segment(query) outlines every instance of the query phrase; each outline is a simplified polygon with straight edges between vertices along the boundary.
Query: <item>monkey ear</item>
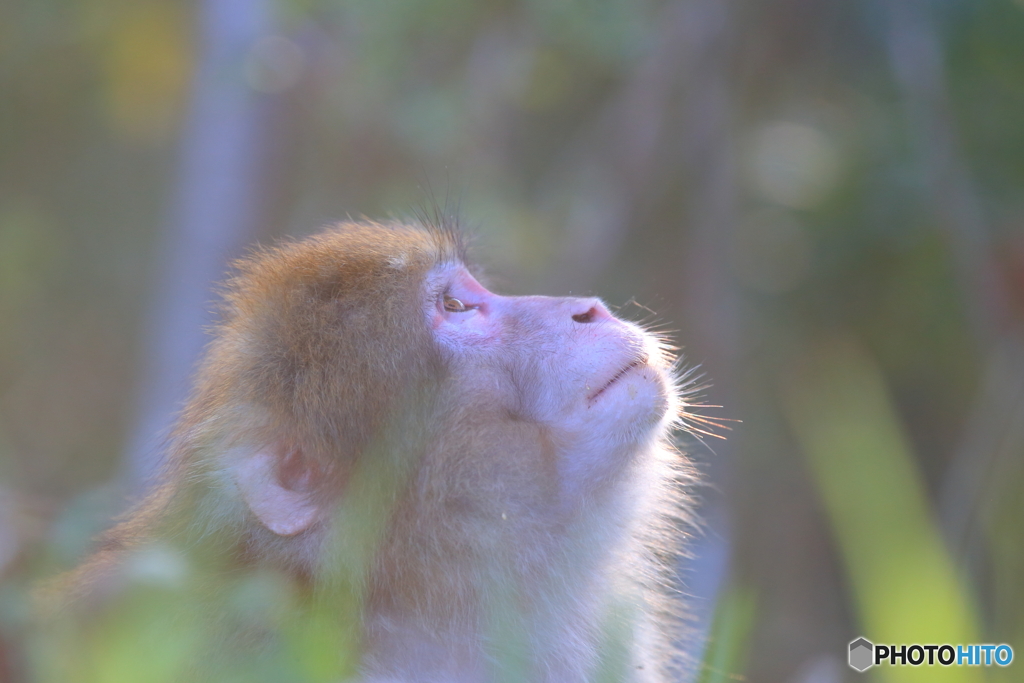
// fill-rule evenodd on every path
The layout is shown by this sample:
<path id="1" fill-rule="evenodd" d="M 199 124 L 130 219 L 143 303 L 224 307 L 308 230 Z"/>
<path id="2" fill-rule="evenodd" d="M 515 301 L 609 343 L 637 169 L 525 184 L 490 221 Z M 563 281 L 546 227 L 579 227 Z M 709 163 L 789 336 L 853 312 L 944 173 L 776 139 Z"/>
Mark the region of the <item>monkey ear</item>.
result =
<path id="1" fill-rule="evenodd" d="M 280 536 L 290 536 L 303 532 L 320 518 L 322 506 L 315 495 L 316 485 L 322 474 L 322 468 L 296 448 L 289 449 L 273 446 L 248 454 L 236 467 L 236 481 L 249 508 L 266 528 Z"/>

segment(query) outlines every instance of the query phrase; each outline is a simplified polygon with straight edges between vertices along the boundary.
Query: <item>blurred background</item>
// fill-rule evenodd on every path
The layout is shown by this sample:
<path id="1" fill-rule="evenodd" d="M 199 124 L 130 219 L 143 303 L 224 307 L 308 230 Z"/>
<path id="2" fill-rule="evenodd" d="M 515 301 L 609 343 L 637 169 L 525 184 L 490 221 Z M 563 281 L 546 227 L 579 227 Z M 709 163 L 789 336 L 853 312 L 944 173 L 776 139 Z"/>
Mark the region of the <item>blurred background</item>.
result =
<path id="1" fill-rule="evenodd" d="M 710 381 L 704 414 L 737 419 L 727 440 L 682 438 L 709 481 L 698 493 L 704 522 L 683 573 L 699 633 L 687 647 L 701 661 L 693 680 L 814 683 L 860 680 L 1024 681 L 1024 663 L 986 669 L 875 669 L 859 675 L 846 666 L 846 643 L 861 635 L 877 643 L 1009 643 L 1024 658 L 1024 0 L 996 0 L 92 0 L 5 0 L 0 15 L 0 682 L 29 681 L 26 586 L 78 561 L 130 494 L 140 492 L 158 464 L 160 439 L 180 403 L 212 313 L 212 285 L 249 243 L 303 235 L 345 216 L 406 217 L 425 205 L 457 206 L 495 289 L 509 293 L 598 294 L 628 317 L 662 324 Z"/>

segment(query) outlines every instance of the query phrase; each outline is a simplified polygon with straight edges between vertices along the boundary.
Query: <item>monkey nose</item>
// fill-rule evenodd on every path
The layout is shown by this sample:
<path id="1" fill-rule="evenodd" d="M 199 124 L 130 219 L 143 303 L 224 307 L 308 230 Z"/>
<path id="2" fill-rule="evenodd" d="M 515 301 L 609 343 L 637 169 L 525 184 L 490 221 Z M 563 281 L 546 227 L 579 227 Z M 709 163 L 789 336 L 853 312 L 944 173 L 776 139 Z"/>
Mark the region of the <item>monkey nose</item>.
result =
<path id="1" fill-rule="evenodd" d="M 611 318 L 613 317 L 605 305 L 598 299 L 584 299 L 575 301 L 570 310 L 577 311 L 571 316 L 573 321 L 579 323 L 592 323 Z"/>

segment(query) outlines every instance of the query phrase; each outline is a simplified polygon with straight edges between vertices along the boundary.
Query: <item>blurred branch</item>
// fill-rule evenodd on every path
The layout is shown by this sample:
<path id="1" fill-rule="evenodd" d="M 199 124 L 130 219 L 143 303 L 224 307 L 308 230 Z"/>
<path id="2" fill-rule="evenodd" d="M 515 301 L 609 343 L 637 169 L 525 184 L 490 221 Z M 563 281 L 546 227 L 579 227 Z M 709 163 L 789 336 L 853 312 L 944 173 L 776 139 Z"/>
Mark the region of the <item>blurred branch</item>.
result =
<path id="1" fill-rule="evenodd" d="M 967 421 L 964 435 L 947 472 L 940 495 L 941 516 L 954 558 L 969 566 L 976 561 L 984 534 L 978 533 L 986 516 L 994 510 L 1001 495 L 1006 494 L 1005 485 L 1013 481 L 1022 466 L 1021 455 L 1024 450 L 1024 350 L 1018 337 L 1004 337 L 988 355 L 984 374 L 975 404 Z"/>
<path id="2" fill-rule="evenodd" d="M 890 22 L 888 37 L 889 58 L 907 109 L 908 120 L 912 122 L 924 160 L 930 198 L 936 220 L 947 233 L 958 277 L 965 292 L 968 319 L 982 348 L 989 348 L 1008 319 L 1007 297 L 996 275 L 979 199 L 970 175 L 960 156 L 946 88 L 941 46 L 932 18 L 921 0 L 902 0 L 888 3 Z"/>
<path id="3" fill-rule="evenodd" d="M 687 4 L 688 39 L 697 43 L 685 84 L 682 138 L 684 171 L 688 182 L 685 223 L 689 231 L 681 283 L 687 299 L 688 314 L 694 318 L 691 331 L 701 336 L 693 344 L 709 358 L 716 386 L 730 392 L 734 384 L 731 374 L 737 368 L 740 318 L 739 294 L 729 268 L 729 251 L 737 218 L 738 198 L 737 174 L 733 141 L 733 107 L 729 87 L 729 61 L 732 35 L 728 3 L 707 0 Z"/>
<path id="4" fill-rule="evenodd" d="M 568 188 L 574 198 L 569 218 L 568 233 L 552 287 L 557 289 L 571 283 L 587 287 L 611 262 L 628 236 L 630 225 L 645 208 L 665 194 L 679 191 L 669 184 L 676 179 L 680 158 L 670 136 L 678 135 L 678 97 L 681 89 L 696 102 L 715 101 L 727 80 L 722 69 L 729 55 L 722 42 L 727 22 L 727 3 L 679 0 L 664 5 L 652 47 L 614 98 L 594 118 L 594 123 L 568 144 L 560 160 L 552 165 L 546 185 L 558 193 L 566 192 L 564 177 L 581 181 L 582 187 Z M 683 132 L 685 140 L 701 137 L 708 122 L 701 112 L 683 112 L 683 118 L 695 133 Z M 713 136 L 705 141 L 711 148 L 727 151 L 717 144 L 728 140 Z"/>
<path id="5" fill-rule="evenodd" d="M 163 270 L 150 314 L 148 347 L 136 427 L 128 448 L 128 476 L 134 489 L 151 479 L 160 466 L 166 433 L 185 396 L 191 371 L 205 343 L 205 328 L 214 319 L 210 311 L 211 284 L 223 277 L 227 262 L 237 254 L 253 233 L 259 201 L 259 180 L 262 157 L 268 142 L 266 118 L 257 96 L 243 78 L 245 60 L 254 42 L 272 32 L 272 7 L 269 0 L 205 0 L 200 4 L 201 56 L 193 85 L 192 102 L 182 141 L 178 183 L 171 219 L 158 255 Z"/>
<path id="6" fill-rule="evenodd" d="M 996 266 L 977 191 L 967 169 L 960 156 L 947 93 L 941 45 L 932 17 L 923 0 L 903 0 L 886 4 L 890 20 L 888 39 L 890 63 L 906 103 L 908 119 L 913 122 L 927 170 L 929 197 L 936 220 L 948 236 L 957 276 L 964 294 L 967 318 L 987 365 L 983 381 L 962 442 L 948 470 L 940 497 L 942 522 L 955 557 L 969 564 L 976 553 L 978 514 L 983 504 L 994 496 L 999 481 L 1013 465 L 1018 453 L 1005 445 L 1018 434 L 1024 411 L 1024 348 L 1019 329 L 1012 328 L 1013 314 Z"/>

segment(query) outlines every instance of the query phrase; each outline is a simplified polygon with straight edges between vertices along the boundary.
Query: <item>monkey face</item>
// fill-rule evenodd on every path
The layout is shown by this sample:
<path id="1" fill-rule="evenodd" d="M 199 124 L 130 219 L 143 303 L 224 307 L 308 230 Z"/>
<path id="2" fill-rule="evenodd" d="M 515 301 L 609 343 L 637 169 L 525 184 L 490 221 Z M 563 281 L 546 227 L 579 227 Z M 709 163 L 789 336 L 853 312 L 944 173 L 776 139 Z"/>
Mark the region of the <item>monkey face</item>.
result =
<path id="1" fill-rule="evenodd" d="M 598 298 L 515 297 L 500 296 L 487 290 L 461 264 L 436 268 L 428 278 L 428 320 L 438 343 L 446 350 L 455 375 L 464 382 L 477 405 L 491 405 L 518 419 L 545 425 L 563 441 L 587 449 L 631 446 L 650 438 L 673 411 L 669 354 L 662 343 L 637 325 L 615 318 Z"/>
<path id="2" fill-rule="evenodd" d="M 228 286 L 228 311 L 207 357 L 207 370 L 184 431 L 209 425 L 223 431 L 244 453 L 227 466 L 250 511 L 277 536 L 298 535 L 323 520 L 330 503 L 344 500 L 352 478 L 392 456 L 409 472 L 423 473 L 423 489 L 450 492 L 474 481 L 491 495 L 527 496 L 557 481 L 557 499 L 576 501 L 605 483 L 621 481 L 625 465 L 644 462 L 675 417 L 677 399 L 667 347 L 640 327 L 614 317 L 598 298 L 504 297 L 487 290 L 468 272 L 454 235 L 407 226 L 350 224 L 303 241 L 256 253 L 240 265 L 240 274 Z M 430 478 L 462 469 L 471 473 L 438 483 Z M 216 422 L 219 406 L 245 406 Z"/>

